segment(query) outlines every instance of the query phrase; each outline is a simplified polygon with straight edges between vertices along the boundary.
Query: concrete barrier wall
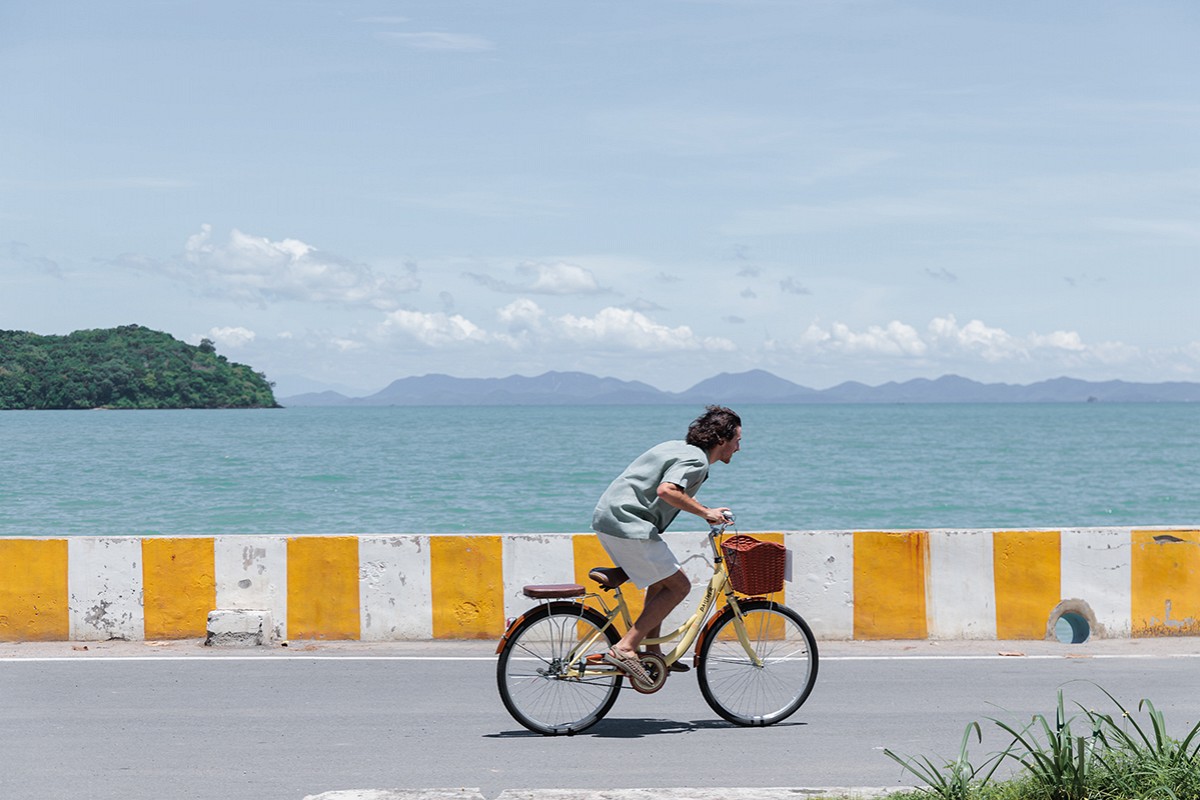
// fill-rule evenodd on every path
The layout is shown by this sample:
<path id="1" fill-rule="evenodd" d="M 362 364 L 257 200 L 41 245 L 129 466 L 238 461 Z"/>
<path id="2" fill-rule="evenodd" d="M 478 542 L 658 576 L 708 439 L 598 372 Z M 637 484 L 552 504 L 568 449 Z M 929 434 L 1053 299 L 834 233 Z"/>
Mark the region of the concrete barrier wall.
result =
<path id="1" fill-rule="evenodd" d="M 401 640 L 499 638 L 507 620 L 532 605 L 520 592 L 525 583 L 587 583 L 587 569 L 609 562 L 593 533 L 532 535 L 426 535 L 0 538 L 0 641 L 203 638 L 208 614 L 213 609 L 258 609 L 270 612 L 276 639 Z M 798 610 L 823 639 L 1043 639 L 1063 611 L 1087 617 L 1094 635 L 1113 638 L 1200 634 L 1200 531 L 1163 528 L 1082 528 L 1055 530 L 803 531 L 753 534 L 784 543 L 793 553 L 793 580 L 785 586 L 785 602 Z M 711 562 L 703 533 L 672 533 L 666 536 L 696 585 L 707 581 Z M 667 624 L 683 620 L 678 611 Z"/>

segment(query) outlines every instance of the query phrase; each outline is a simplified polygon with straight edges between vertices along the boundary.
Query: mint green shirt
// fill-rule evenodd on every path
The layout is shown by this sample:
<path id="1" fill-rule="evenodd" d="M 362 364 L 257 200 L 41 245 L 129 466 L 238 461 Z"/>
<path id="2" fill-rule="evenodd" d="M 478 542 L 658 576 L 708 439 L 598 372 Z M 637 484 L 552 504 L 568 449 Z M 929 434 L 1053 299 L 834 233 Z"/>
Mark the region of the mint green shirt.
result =
<path id="1" fill-rule="evenodd" d="M 658 485 L 667 482 L 678 485 L 693 498 L 708 475 L 709 464 L 706 451 L 682 441 L 670 441 L 655 446 L 638 457 L 609 486 L 600 499 L 593 513 L 592 528 L 597 532 L 627 539 L 658 539 L 680 511 L 657 497 Z"/>

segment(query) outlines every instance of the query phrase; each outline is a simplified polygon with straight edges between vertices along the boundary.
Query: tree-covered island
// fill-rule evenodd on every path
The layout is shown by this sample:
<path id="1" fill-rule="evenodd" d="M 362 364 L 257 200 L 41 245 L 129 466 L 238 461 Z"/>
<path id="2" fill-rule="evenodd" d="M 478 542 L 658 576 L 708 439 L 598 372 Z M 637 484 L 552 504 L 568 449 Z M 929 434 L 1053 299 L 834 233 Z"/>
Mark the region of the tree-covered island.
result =
<path id="1" fill-rule="evenodd" d="M 142 409 L 277 408 L 272 386 L 262 374 L 217 354 L 212 342 L 204 338 L 198 347 L 177 340 L 170 335 L 133 324 L 110 329 L 81 330 L 64 336 L 44 336 L 22 331 L 0 331 L 0 409 Z"/>

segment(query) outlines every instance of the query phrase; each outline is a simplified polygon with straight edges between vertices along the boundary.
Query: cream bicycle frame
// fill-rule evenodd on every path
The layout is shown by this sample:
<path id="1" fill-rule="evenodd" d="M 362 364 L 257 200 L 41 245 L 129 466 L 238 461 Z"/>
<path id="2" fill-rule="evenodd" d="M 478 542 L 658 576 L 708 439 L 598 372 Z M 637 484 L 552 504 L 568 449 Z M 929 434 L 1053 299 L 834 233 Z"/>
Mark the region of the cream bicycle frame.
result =
<path id="1" fill-rule="evenodd" d="M 674 630 L 658 637 L 645 639 L 644 644 L 661 645 L 679 638 L 679 643 L 662 657 L 668 666 L 682 658 L 693 645 L 703 629 L 703 625 L 719 595 L 723 594 L 734 613 L 734 629 L 740 643 L 755 667 L 762 667 L 763 663 L 757 654 L 746 631 L 740 606 L 729 582 L 728 573 L 715 541 L 719 531 L 714 530 L 709 533 L 708 539 L 713 551 L 713 574 L 706 587 L 704 595 L 696 609 L 687 620 Z M 591 675 L 608 674 L 624 674 L 614 667 L 581 664 L 580 654 L 590 652 L 619 615 L 627 630 L 633 623 L 621 589 L 619 585 L 613 589 L 614 597 L 611 605 L 600 593 L 588 593 L 581 599 L 594 598 L 603 610 L 606 625 L 577 644 L 566 661 L 572 666 L 564 673 L 564 677 L 582 677 L 585 672 Z"/>

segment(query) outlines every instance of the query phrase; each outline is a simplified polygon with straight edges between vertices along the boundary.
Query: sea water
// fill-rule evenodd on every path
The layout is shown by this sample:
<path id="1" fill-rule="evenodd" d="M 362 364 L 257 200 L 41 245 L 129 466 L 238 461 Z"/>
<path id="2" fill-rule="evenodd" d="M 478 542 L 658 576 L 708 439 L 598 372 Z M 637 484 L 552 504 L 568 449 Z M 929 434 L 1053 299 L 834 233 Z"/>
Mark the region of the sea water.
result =
<path id="1" fill-rule="evenodd" d="M 512 407 L 295 408 L 283 410 L 0 412 L 0 535 L 325 534 L 484 532 L 577 532 L 588 530 L 592 508 L 609 481 L 649 445 L 681 436 L 699 408 L 680 406 L 628 407 Z M 1200 525 L 1200 404 L 1009 404 L 1005 405 L 825 405 L 745 406 L 743 447 L 729 465 L 716 463 L 699 497 L 705 504 L 731 506 L 744 530 L 957 528 Z M 695 531 L 704 526 L 685 515 L 675 527 Z"/>

